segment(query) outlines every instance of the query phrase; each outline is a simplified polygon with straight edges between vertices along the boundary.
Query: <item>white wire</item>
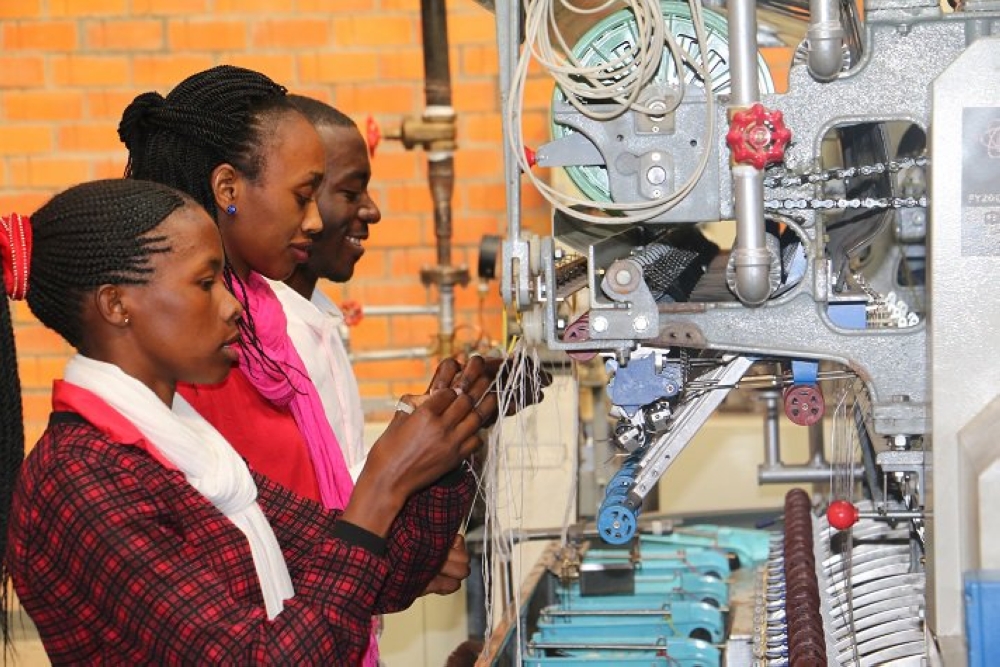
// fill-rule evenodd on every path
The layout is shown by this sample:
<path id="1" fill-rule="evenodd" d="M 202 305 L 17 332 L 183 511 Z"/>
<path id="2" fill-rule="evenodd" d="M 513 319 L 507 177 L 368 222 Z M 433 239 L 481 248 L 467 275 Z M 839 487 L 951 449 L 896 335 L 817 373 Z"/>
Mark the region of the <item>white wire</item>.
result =
<path id="1" fill-rule="evenodd" d="M 633 13 L 637 29 L 636 45 L 630 53 L 599 66 L 582 67 L 567 45 L 556 23 L 553 0 L 530 0 L 526 3 L 525 44 L 514 71 L 505 112 L 511 149 L 522 171 L 538 191 L 553 207 L 578 219 L 591 222 L 625 224 L 642 222 L 660 216 L 678 204 L 693 191 L 708 165 L 715 139 L 715 100 L 710 72 L 706 65 L 708 39 L 702 9 L 698 0 L 688 0 L 702 62 L 696 62 L 677 44 L 672 32 L 665 29 L 659 0 L 626 0 Z M 706 93 L 706 119 L 703 149 L 695 170 L 678 190 L 662 200 L 629 202 L 601 202 L 573 195 L 549 185 L 535 175 L 527 161 L 522 124 L 525 88 L 531 61 L 536 59 L 563 88 L 570 103 L 582 113 L 598 119 L 613 118 L 630 109 L 649 112 L 634 101 L 663 64 L 663 45 L 667 47 L 682 86 L 685 63 L 703 80 Z M 604 114 L 585 106 L 577 97 L 592 99 L 612 99 L 622 106 Z M 613 86 L 605 85 L 609 69 L 616 71 L 625 64 L 632 68 Z M 623 214 L 612 217 L 580 211 L 579 207 Z M 555 36 L 563 55 L 557 55 L 549 36 Z M 565 0 L 560 0 L 563 7 L 586 14 Z M 577 84 L 578 80 L 589 81 L 589 85 Z M 595 73 L 604 75 L 594 79 Z"/>

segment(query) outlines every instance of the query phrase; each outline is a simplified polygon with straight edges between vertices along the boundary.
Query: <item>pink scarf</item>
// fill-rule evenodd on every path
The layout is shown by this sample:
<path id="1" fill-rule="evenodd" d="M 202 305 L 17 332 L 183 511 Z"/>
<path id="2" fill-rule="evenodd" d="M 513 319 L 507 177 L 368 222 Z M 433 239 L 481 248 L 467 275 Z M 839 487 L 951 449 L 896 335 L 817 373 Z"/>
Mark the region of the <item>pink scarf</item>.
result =
<path id="1" fill-rule="evenodd" d="M 303 363 L 287 333 L 287 321 L 280 302 L 267 282 L 255 272 L 251 272 L 244 282 L 246 292 L 244 305 L 252 320 L 260 346 L 266 357 L 280 366 L 284 373 L 277 373 L 275 369 L 263 366 L 259 360 L 250 358 L 243 346 L 239 347 L 240 369 L 263 397 L 275 404 L 288 406 L 306 442 L 316 474 L 323 506 L 332 509 L 344 509 L 354 487 L 342 451 L 326 415 L 320 398 L 306 371 Z M 374 618 L 368 647 L 362 661 L 365 667 L 378 666 L 377 628 L 379 619 Z"/>

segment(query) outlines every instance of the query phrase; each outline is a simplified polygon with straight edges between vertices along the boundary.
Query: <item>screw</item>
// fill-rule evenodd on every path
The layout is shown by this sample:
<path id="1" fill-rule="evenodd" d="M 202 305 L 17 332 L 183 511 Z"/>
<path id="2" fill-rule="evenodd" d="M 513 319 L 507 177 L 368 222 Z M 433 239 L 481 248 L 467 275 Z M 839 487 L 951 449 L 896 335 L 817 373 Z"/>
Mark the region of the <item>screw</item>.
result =
<path id="1" fill-rule="evenodd" d="M 649 322 L 646 316 L 641 315 L 636 317 L 633 321 L 633 327 L 636 332 L 642 332 L 646 330 L 649 326 Z"/>
<path id="2" fill-rule="evenodd" d="M 598 316 L 593 319 L 592 326 L 593 330 L 597 332 L 604 332 L 608 329 L 609 323 L 607 319 L 603 316 Z"/>

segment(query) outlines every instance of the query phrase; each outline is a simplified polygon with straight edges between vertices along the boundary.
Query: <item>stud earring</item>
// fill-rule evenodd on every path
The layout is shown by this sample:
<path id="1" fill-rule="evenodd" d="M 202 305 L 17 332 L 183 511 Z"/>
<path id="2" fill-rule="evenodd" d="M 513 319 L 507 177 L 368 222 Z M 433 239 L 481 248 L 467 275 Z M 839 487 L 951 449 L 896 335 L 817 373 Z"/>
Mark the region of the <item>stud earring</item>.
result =
<path id="1" fill-rule="evenodd" d="M 237 207 L 233 204 L 231 204 L 226 207 L 226 213 L 231 216 L 235 215 L 237 211 Z"/>
<path id="2" fill-rule="evenodd" d="M 123 320 L 123 321 L 125 325 L 129 325 L 130 323 L 130 316 L 126 314 Z"/>

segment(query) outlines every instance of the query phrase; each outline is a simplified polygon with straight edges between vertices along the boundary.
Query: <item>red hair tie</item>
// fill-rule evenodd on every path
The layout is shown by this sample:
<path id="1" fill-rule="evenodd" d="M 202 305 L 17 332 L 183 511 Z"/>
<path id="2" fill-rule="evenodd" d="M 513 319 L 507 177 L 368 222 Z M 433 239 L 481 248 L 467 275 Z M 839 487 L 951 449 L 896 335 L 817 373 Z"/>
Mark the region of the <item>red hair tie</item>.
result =
<path id="1" fill-rule="evenodd" d="M 27 291 L 31 255 L 32 231 L 29 217 L 14 213 L 9 216 L 0 216 L 0 263 L 3 269 L 3 276 L 7 297 L 16 300 L 24 299 Z"/>

